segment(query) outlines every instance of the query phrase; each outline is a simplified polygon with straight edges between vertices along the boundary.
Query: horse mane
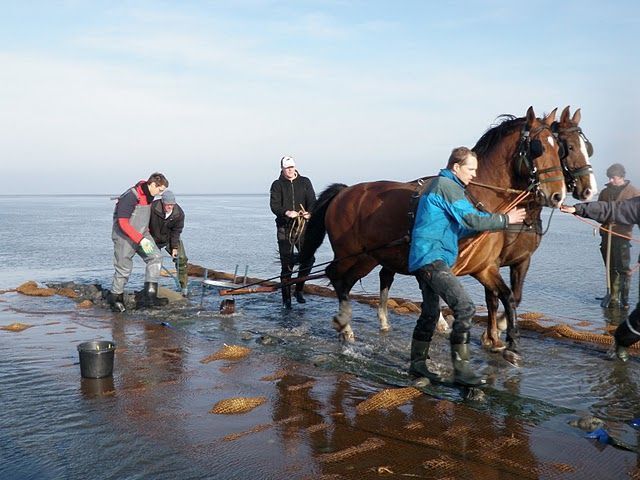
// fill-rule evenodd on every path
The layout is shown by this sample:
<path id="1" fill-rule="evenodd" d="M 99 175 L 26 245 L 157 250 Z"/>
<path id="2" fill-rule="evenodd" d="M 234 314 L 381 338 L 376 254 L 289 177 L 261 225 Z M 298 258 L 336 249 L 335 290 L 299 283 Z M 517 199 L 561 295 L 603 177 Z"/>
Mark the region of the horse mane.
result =
<path id="1" fill-rule="evenodd" d="M 504 136 L 511 134 L 516 129 L 520 129 L 526 121 L 526 117 L 516 117 L 511 114 L 501 114 L 496 119 L 497 123 L 492 125 L 482 136 L 477 142 L 472 150 L 480 157 L 489 153 Z M 543 120 L 547 118 L 548 114 L 544 113 Z"/>
<path id="2" fill-rule="evenodd" d="M 517 128 L 519 129 L 526 120 L 524 117 L 516 117 L 510 114 L 502 114 L 496 118 L 498 123 L 493 124 L 482 136 L 477 142 L 472 150 L 480 157 L 489 153 L 502 138 L 512 133 Z"/>

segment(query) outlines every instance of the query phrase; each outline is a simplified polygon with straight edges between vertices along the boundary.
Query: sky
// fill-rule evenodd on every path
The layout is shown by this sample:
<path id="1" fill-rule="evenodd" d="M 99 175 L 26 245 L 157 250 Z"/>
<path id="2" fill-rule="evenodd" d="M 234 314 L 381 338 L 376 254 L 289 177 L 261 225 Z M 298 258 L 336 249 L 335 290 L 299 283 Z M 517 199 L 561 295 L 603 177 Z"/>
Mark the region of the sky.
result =
<path id="1" fill-rule="evenodd" d="M 452 147 L 474 144 L 502 113 L 523 116 L 531 105 L 539 117 L 557 107 L 581 108 L 583 130 L 594 146 L 593 167 L 601 187 L 607 166 L 618 161 L 627 167 L 627 178 L 640 187 L 638 152 L 640 125 L 640 1 L 540 1 L 529 3 L 506 1 L 377 1 L 373 0 L 281 1 L 253 0 L 219 1 L 26 1 L 0 0 L 0 150 L 1 194 L 118 194 L 156 170 L 165 173 L 175 194 L 266 193 L 278 174 L 282 155 L 294 156 L 301 174 L 309 177 L 318 192 L 334 181 L 348 184 L 376 180 L 408 180 L 435 173 L 445 164 Z"/>

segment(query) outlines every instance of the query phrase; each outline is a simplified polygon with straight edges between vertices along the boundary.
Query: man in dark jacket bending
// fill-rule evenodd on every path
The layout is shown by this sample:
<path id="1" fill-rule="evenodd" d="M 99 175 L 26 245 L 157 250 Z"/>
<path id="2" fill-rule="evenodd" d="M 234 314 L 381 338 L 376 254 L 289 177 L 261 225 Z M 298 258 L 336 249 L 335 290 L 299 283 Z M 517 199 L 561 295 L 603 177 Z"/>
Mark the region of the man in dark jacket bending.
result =
<path id="1" fill-rule="evenodd" d="M 592 219 L 600 223 L 611 223 L 631 225 L 636 224 L 640 226 L 640 197 L 634 197 L 623 201 L 603 201 L 580 203 L 573 206 L 562 206 L 560 211 Z M 616 354 L 622 361 L 627 361 L 629 357 L 628 347 L 640 340 L 640 302 L 625 321 L 618 326 L 614 334 Z"/>
<path id="2" fill-rule="evenodd" d="M 281 282 L 290 281 L 294 263 L 294 246 L 299 252 L 302 248 L 306 221 L 310 218 L 312 209 L 316 199 L 314 190 L 311 181 L 306 177 L 300 175 L 296 168 L 294 159 L 285 155 L 280 162 L 281 173 L 278 179 L 273 182 L 270 189 L 270 207 L 276 218 L 278 248 L 281 264 Z M 284 308 L 291 308 L 291 293 L 290 286 L 282 286 L 282 297 Z M 309 261 L 304 264 L 300 265 L 298 277 L 308 275 L 316 258 L 312 257 Z M 296 283 L 295 294 L 296 300 L 300 303 L 306 303 L 303 293 L 304 282 Z"/>
<path id="3" fill-rule="evenodd" d="M 175 195 L 169 190 L 165 190 L 161 198 L 152 202 L 151 215 L 149 226 L 150 232 L 156 244 L 159 249 L 165 248 L 168 253 L 172 256 L 176 265 L 176 269 L 183 295 L 187 296 L 188 290 L 187 257 L 181 236 L 184 226 L 185 215 L 183 210 L 176 202 Z"/>

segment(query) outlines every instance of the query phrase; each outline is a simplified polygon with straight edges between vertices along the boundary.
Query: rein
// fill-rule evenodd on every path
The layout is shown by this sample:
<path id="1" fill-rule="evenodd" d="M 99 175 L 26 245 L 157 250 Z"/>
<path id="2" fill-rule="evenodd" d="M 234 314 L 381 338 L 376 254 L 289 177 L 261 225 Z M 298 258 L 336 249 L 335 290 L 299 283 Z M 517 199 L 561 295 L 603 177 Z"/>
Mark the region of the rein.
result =
<path id="1" fill-rule="evenodd" d="M 304 281 L 319 278 L 326 276 L 324 273 L 318 274 L 318 267 L 323 267 L 332 263 L 367 254 L 381 249 L 394 247 L 410 242 L 410 237 L 406 235 L 402 237 L 382 245 L 369 249 L 363 249 L 362 251 L 347 255 L 340 258 L 320 263 L 314 264 L 308 276 L 292 281 L 284 281 L 274 286 L 275 288 L 294 284 L 298 281 Z M 237 293 L 254 293 L 252 292 L 239 292 L 242 290 L 269 282 L 278 279 L 282 278 L 282 275 L 278 275 L 245 285 L 220 291 L 220 295 L 232 295 L 237 291 Z M 294 274 L 298 273 L 299 269 L 292 271 L 284 277 L 291 279 Z"/>
<path id="2" fill-rule="evenodd" d="M 519 194 L 526 191 L 516 189 L 500 187 L 492 185 L 482 183 L 474 181 L 470 181 L 469 183 L 473 185 L 485 188 L 508 193 Z"/>
<path id="3" fill-rule="evenodd" d="M 476 250 L 478 249 L 482 241 L 492 232 L 484 231 L 460 252 L 458 258 L 459 260 L 466 258 L 462 264 L 456 263 L 452 271 L 457 276 L 468 264 Z M 530 191 L 521 191 L 517 197 L 509 203 L 503 202 L 498 208 L 498 213 L 506 214 L 510 210 L 515 207 L 531 193 Z"/>

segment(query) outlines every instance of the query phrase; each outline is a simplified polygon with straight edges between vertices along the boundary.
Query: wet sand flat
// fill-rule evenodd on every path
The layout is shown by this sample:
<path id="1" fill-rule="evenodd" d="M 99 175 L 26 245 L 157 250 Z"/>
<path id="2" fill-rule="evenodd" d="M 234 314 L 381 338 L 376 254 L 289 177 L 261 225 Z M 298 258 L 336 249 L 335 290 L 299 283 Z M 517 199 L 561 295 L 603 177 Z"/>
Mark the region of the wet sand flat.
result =
<path id="1" fill-rule="evenodd" d="M 363 403 L 384 390 L 391 391 L 385 398 L 393 399 L 394 386 L 376 383 L 348 374 L 334 372 L 286 359 L 253 342 L 237 339 L 243 355 L 223 357 L 225 345 L 176 329 L 140 315 L 116 315 L 98 308 L 80 309 L 70 300 L 57 297 L 25 298 L 16 293 L 5 293 L 0 304 L 0 327 L 18 323 L 32 326 L 20 331 L 0 330 L 0 388 L 3 410 L 0 422 L 0 478 L 176 478 L 337 479 L 390 478 L 577 478 L 640 478 L 638 454 L 585 439 L 583 432 L 566 428 L 566 415 L 555 416 L 537 424 L 466 402 L 454 402 L 424 394 L 398 393 L 398 402 L 379 401 L 376 408 L 362 408 Z M 94 340 L 113 340 L 117 345 L 113 376 L 105 379 L 81 379 L 76 347 L 81 341 Z M 211 413 L 217 403 L 230 399 L 264 399 L 242 413 Z"/>

